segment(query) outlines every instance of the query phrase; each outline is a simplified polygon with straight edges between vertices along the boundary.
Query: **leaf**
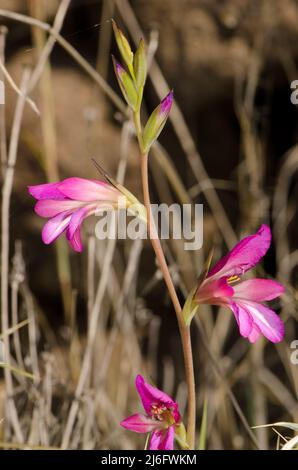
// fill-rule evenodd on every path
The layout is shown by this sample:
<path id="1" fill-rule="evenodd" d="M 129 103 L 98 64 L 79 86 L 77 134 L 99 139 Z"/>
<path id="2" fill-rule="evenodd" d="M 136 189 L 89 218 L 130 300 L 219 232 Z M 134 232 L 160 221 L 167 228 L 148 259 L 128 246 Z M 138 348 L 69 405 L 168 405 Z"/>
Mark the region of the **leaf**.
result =
<path id="1" fill-rule="evenodd" d="M 4 362 L 4 346 L 3 341 L 0 340 L 0 363 L 3 362 Z"/>
<path id="2" fill-rule="evenodd" d="M 289 440 L 282 448 L 282 450 L 298 450 L 298 435 L 296 435 L 296 436 Z"/>
<path id="3" fill-rule="evenodd" d="M 207 429 L 207 422 L 208 404 L 208 400 L 206 396 L 204 400 L 202 419 L 201 422 L 199 438 L 199 443 L 198 450 L 204 450 L 206 449 Z"/>
<path id="4" fill-rule="evenodd" d="M 152 433 L 147 433 L 146 438 L 144 449 L 144 450 L 148 450 L 149 441 L 151 434 Z"/>
<path id="5" fill-rule="evenodd" d="M 268 427 L 274 427 L 272 426 L 279 427 L 284 427 L 292 430 L 298 432 L 298 424 L 287 422 L 277 422 L 275 423 L 268 424 L 262 425 L 260 425 L 252 427 L 252 429 Z"/>
<path id="6" fill-rule="evenodd" d="M 35 379 L 35 376 L 32 374 L 28 372 L 21 369 L 15 368 L 5 363 L 1 362 L 0 363 L 0 368 L 7 369 L 8 369 L 15 374 L 18 375 L 25 376 L 23 377 L 29 378 L 33 380 Z"/>
<path id="7" fill-rule="evenodd" d="M 0 335 L 0 340 L 4 339 L 3 338 L 12 334 L 16 331 L 24 326 L 26 326 L 29 322 L 29 320 L 27 319 L 23 321 L 12 327 L 8 329 L 2 333 Z"/>

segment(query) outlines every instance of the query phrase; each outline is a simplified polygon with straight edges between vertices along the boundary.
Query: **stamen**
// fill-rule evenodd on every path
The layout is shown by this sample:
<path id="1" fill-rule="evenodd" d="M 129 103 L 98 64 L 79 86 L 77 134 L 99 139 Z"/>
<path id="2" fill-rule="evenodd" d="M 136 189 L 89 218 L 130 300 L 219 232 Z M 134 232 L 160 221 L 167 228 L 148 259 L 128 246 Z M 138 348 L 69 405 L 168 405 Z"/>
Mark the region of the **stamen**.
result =
<path id="1" fill-rule="evenodd" d="M 155 405 L 155 404 L 151 406 L 151 413 L 153 418 L 159 421 L 163 421 L 166 425 L 171 425 L 175 423 L 175 420 L 173 414 L 173 408 L 171 407 L 167 408 L 167 406 L 163 405 Z"/>
<path id="2" fill-rule="evenodd" d="M 232 276 L 231 276 L 227 279 L 227 283 L 230 284 L 228 285 L 233 284 L 237 282 L 240 281 L 240 277 L 236 275 Z"/>
<path id="3" fill-rule="evenodd" d="M 167 410 L 166 406 L 164 405 L 152 405 L 151 408 L 152 417 L 158 420 L 162 421 L 163 419 L 163 415 Z"/>

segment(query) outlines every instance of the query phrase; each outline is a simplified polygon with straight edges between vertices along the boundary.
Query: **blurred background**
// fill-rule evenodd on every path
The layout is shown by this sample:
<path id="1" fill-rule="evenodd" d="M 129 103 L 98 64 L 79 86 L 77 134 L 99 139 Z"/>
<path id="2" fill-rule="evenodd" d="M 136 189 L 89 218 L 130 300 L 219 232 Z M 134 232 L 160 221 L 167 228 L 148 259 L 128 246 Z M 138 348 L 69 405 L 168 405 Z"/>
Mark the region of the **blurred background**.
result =
<path id="1" fill-rule="evenodd" d="M 118 106 L 120 95 L 111 64 L 111 53 L 119 57 L 109 20 L 113 17 L 134 45 L 144 36 L 148 47 L 149 77 L 144 96 L 144 118 L 173 87 L 176 104 L 158 145 L 150 157 L 150 182 L 153 202 L 204 203 L 204 245 L 198 252 L 183 251 L 183 239 L 165 242 L 167 256 L 182 303 L 195 283 L 212 248 L 214 263 L 244 235 L 256 231 L 263 222 L 271 225 L 274 242 L 256 274 L 277 279 L 287 287 L 285 296 L 272 304 L 286 323 L 286 338 L 278 346 L 261 339 L 253 346 L 240 336 L 230 311 L 203 305 L 193 330 L 194 357 L 196 366 L 198 433 L 201 448 L 218 449 L 276 448 L 278 436 L 270 427 L 251 431 L 252 426 L 281 421 L 298 422 L 298 365 L 291 361 L 297 330 L 297 262 L 298 132 L 297 105 L 291 102 L 292 81 L 298 79 L 298 2 L 294 0 L 128 0 L 0 0 L 0 78 L 5 80 L 5 106 L 0 105 L 1 183 L 7 182 L 7 156 L 15 157 L 9 215 L 2 213 L 2 228 L 9 236 L 9 252 L 2 254 L 2 292 L 8 292 L 8 305 L 2 304 L 2 332 L 24 321 L 23 326 L 2 340 L 6 366 L 0 376 L 0 439 L 2 448 L 143 449 L 145 438 L 123 430 L 118 423 L 130 413 L 142 410 L 133 383 L 139 371 L 179 401 L 182 414 L 186 407 L 186 389 L 179 335 L 174 312 L 149 242 L 133 241 L 100 241 L 95 238 L 95 219 L 84 222 L 84 252 L 76 255 L 62 238 L 49 247 L 41 242 L 42 221 L 33 211 L 34 201 L 27 193 L 27 186 L 74 176 L 100 179 L 92 158 L 141 199 L 139 157 L 132 126 Z M 18 115 L 19 88 L 27 84 L 28 94 L 40 112 L 40 117 L 29 101 Z"/>

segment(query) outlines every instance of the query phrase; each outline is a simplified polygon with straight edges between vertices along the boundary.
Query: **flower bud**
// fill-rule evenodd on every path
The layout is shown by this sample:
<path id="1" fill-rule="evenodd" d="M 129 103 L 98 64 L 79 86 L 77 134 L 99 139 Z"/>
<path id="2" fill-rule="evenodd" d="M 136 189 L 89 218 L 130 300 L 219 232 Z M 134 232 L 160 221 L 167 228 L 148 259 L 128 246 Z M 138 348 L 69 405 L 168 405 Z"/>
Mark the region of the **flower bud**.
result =
<path id="1" fill-rule="evenodd" d="M 134 110 L 136 110 L 138 101 L 138 96 L 133 82 L 128 73 L 115 59 L 116 58 L 112 57 L 114 66 L 115 74 L 119 85 L 123 95 L 126 101 L 130 107 Z"/>
<path id="2" fill-rule="evenodd" d="M 134 56 L 129 43 L 122 31 L 119 29 L 115 21 L 112 18 L 112 24 L 116 41 L 121 55 L 125 64 L 127 65 L 128 69 L 134 79 L 133 61 L 134 57 Z"/>
<path id="3" fill-rule="evenodd" d="M 141 39 L 139 45 L 139 46 L 135 54 L 133 64 L 136 83 L 138 89 L 142 88 L 144 85 L 146 80 L 147 70 L 147 63 L 146 56 L 145 47 L 143 39 Z"/>
<path id="4" fill-rule="evenodd" d="M 155 109 L 149 118 L 145 127 L 143 135 L 144 151 L 148 152 L 148 151 L 153 143 L 159 136 L 166 122 L 172 106 L 173 98 L 173 91 L 170 91 L 168 94 Z"/>

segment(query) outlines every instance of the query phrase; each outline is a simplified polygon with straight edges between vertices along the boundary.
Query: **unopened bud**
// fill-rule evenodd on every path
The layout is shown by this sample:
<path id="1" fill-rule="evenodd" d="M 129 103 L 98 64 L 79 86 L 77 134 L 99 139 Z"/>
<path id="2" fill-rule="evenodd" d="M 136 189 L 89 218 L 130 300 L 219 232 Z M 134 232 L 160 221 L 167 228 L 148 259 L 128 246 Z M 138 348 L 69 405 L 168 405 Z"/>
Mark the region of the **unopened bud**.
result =
<path id="1" fill-rule="evenodd" d="M 152 113 L 148 120 L 144 130 L 143 137 L 144 149 L 147 153 L 153 143 L 159 136 L 166 122 L 172 106 L 173 98 L 173 91 L 170 91 L 168 94 L 155 109 Z"/>
<path id="2" fill-rule="evenodd" d="M 146 56 L 145 47 L 143 39 L 141 39 L 139 45 L 139 46 L 135 54 L 133 64 L 136 83 L 138 89 L 142 88 L 144 85 L 146 80 L 147 70 L 147 63 Z"/>
<path id="3" fill-rule="evenodd" d="M 115 21 L 113 20 L 112 19 L 112 24 L 116 41 L 121 55 L 125 64 L 127 65 L 128 69 L 132 75 L 133 79 L 134 77 L 133 64 L 134 55 L 132 51 L 129 43 L 127 39 L 123 33 L 118 27 Z"/>
<path id="4" fill-rule="evenodd" d="M 113 61 L 115 73 L 121 90 L 124 97 L 129 106 L 135 111 L 137 107 L 138 97 L 137 92 L 134 84 L 130 76 L 122 66 L 116 61 L 113 56 Z"/>

